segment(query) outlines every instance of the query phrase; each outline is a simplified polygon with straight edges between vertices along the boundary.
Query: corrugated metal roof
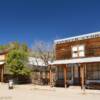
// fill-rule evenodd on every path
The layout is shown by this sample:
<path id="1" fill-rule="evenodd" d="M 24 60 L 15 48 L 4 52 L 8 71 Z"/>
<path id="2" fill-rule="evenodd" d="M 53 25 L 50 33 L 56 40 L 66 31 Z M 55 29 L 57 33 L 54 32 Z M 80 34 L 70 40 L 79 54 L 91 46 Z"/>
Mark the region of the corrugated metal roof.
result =
<path id="1" fill-rule="evenodd" d="M 78 40 L 82 40 L 92 38 L 100 37 L 100 32 L 93 32 L 95 33 L 90 33 L 82 35 L 72 37 L 68 38 L 60 39 L 54 41 L 55 45 L 56 44 L 67 42 L 70 42 Z"/>
<path id="2" fill-rule="evenodd" d="M 46 66 L 43 60 L 39 58 L 31 57 L 29 57 L 29 64 L 37 66 Z"/>
<path id="3" fill-rule="evenodd" d="M 100 62 L 100 57 L 90 57 L 86 58 L 79 58 L 75 59 L 63 60 L 56 60 L 53 62 L 49 64 L 51 65 L 64 64 L 71 64 L 84 63 L 96 62 Z"/>

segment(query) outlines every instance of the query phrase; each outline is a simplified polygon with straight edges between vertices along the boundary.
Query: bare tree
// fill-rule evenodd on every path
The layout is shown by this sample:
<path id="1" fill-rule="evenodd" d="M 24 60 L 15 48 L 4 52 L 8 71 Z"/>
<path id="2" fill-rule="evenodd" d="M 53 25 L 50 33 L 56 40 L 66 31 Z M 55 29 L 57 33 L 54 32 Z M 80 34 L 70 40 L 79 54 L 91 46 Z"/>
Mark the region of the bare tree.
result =
<path id="1" fill-rule="evenodd" d="M 53 60 L 54 58 L 53 49 L 53 45 L 51 43 L 47 43 L 43 41 L 35 41 L 32 48 L 32 55 L 33 57 L 42 59 L 46 66 L 48 66 L 48 62 Z"/>
<path id="2" fill-rule="evenodd" d="M 37 66 L 40 66 L 38 61 L 40 61 L 37 59 L 41 59 L 43 61 L 44 65 L 45 66 L 41 66 L 40 70 L 40 74 L 42 70 L 45 74 L 45 77 L 47 77 L 47 72 L 49 71 L 48 68 L 49 70 L 48 64 L 49 66 L 49 61 L 53 61 L 54 57 L 53 49 L 53 45 L 50 43 L 49 43 L 42 41 L 35 41 L 33 44 L 31 55 L 33 58 L 34 56 L 35 61 L 37 64 Z"/>

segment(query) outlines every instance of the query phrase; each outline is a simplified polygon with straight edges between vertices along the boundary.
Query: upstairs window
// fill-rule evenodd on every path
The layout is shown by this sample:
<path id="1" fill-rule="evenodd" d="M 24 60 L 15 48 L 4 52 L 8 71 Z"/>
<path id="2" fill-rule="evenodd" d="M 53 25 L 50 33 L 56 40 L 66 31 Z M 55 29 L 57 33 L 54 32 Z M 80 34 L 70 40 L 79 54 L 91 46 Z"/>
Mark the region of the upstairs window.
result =
<path id="1" fill-rule="evenodd" d="M 77 46 L 72 46 L 72 57 L 75 58 L 80 57 L 84 57 L 85 55 L 85 49 L 84 45 L 75 45 Z"/>

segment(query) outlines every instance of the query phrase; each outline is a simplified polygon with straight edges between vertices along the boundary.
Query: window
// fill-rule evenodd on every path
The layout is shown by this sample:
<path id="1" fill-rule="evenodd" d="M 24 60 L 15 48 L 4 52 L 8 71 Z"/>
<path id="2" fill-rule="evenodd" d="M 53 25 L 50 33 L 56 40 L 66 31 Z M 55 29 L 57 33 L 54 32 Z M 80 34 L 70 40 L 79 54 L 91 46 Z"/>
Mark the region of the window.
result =
<path id="1" fill-rule="evenodd" d="M 76 46 L 72 46 L 72 56 L 73 58 L 78 57 L 84 57 L 85 55 L 85 49 L 84 45 L 78 45 Z"/>
<path id="2" fill-rule="evenodd" d="M 87 64 L 86 68 L 87 72 L 86 71 L 87 75 L 87 79 L 90 80 L 100 80 L 100 63 L 97 63 L 93 64 Z"/>

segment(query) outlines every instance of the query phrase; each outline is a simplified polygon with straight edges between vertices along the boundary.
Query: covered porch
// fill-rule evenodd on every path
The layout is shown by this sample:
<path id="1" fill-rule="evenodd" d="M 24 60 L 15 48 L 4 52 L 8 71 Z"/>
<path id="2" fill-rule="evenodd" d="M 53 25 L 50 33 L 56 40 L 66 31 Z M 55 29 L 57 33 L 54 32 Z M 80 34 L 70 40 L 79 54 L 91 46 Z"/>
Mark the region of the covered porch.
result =
<path id="1" fill-rule="evenodd" d="M 63 60 L 57 60 L 51 63 L 50 65 L 51 69 L 53 66 L 55 66 L 57 70 L 56 71 L 56 84 L 60 84 L 59 83 L 63 84 L 63 85 L 65 88 L 69 86 L 70 85 L 78 85 L 82 87 L 82 88 L 87 84 L 91 83 L 95 83 L 100 84 L 100 57 L 91 57 L 87 58 L 79 58 L 75 59 Z M 52 83 L 54 78 L 53 77 L 52 72 L 50 69 L 50 86 Z"/>

